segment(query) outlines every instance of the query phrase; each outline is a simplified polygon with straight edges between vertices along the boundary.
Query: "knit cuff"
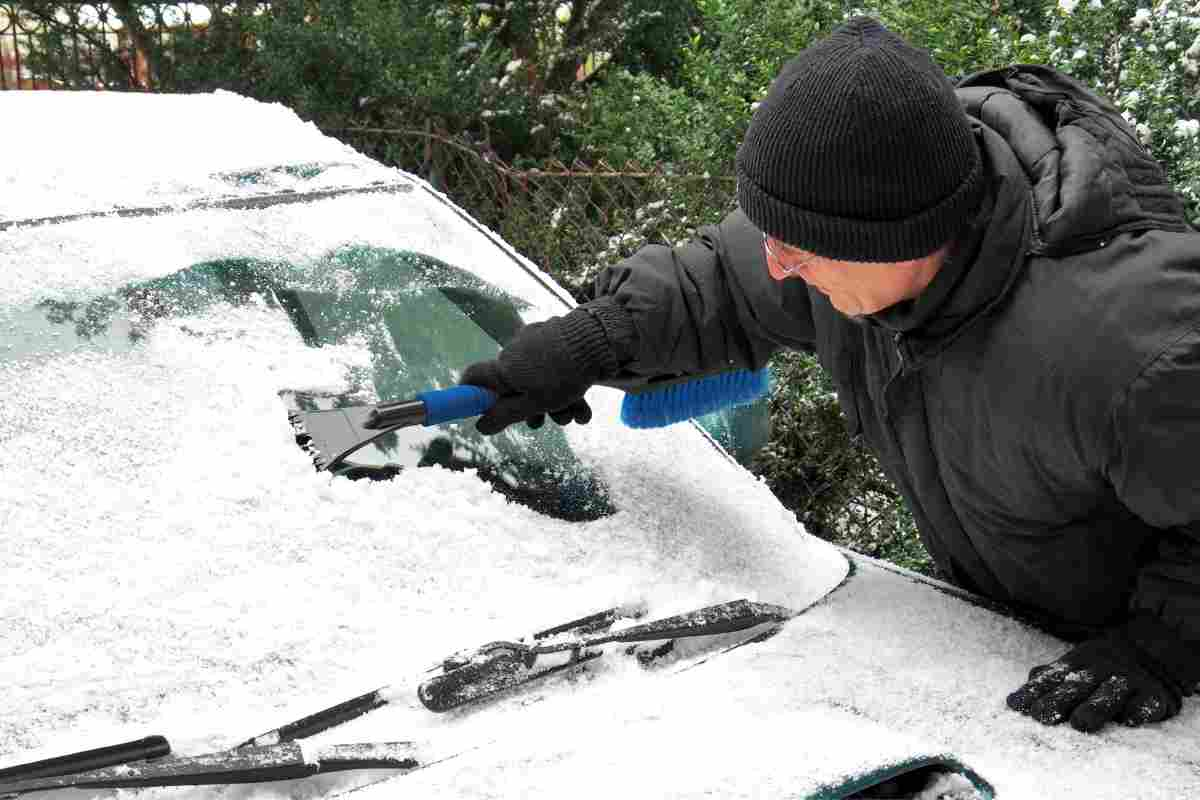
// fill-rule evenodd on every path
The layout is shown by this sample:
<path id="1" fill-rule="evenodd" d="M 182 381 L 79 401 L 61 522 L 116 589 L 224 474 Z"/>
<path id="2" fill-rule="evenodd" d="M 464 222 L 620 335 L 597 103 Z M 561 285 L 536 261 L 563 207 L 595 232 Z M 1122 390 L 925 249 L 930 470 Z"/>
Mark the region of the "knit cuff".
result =
<path id="1" fill-rule="evenodd" d="M 576 367 L 583 382 L 590 384 L 610 378 L 618 372 L 619 364 L 604 328 L 600 321 L 585 308 L 579 307 L 559 319 L 559 333 L 572 365 Z"/>
<path id="2" fill-rule="evenodd" d="M 618 367 L 622 367 L 637 356 L 638 334 L 631 314 L 611 297 L 601 296 L 584 304 L 579 307 L 591 314 L 602 326 L 618 363 Z"/>
<path id="3" fill-rule="evenodd" d="M 1140 651 L 1151 659 L 1156 667 L 1177 683 L 1185 695 L 1191 695 L 1200 681 L 1200 643 L 1186 641 L 1161 618 L 1145 612 L 1141 612 L 1134 615 L 1123 627 L 1123 632 L 1137 647 Z"/>

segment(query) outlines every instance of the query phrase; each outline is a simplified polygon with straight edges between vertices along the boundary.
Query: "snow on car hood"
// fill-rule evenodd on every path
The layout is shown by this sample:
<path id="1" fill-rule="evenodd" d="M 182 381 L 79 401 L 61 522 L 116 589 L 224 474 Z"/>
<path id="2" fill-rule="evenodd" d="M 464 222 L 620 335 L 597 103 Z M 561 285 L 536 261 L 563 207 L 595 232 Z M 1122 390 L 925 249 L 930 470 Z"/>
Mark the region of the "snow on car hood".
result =
<path id="1" fill-rule="evenodd" d="M 952 756 L 992 783 L 1000 800 L 1127 800 L 1170 800 L 1195 796 L 1200 787 L 1196 752 L 1200 739 L 1200 708 L 1186 704 L 1181 715 L 1158 726 L 1141 728 L 1109 727 L 1100 734 L 1083 734 L 1067 726 L 1047 727 L 1005 708 L 1004 696 L 1023 682 L 1030 666 L 1054 658 L 1066 649 L 1062 641 L 857 557 L 857 571 L 841 590 L 787 624 L 776 637 L 679 674 L 594 684 L 573 692 L 560 692 L 523 708 L 526 725 L 519 736 L 497 725 L 441 764 L 347 796 L 360 800 L 382 800 L 402 790 L 406 798 L 436 797 L 450 787 L 472 797 L 556 796 L 577 780 L 590 797 L 833 797 L 820 791 L 919 754 Z M 381 716 L 343 734 L 379 735 L 387 721 Z M 942 800 L 941 792 L 927 792 L 921 799 Z"/>
<path id="2" fill-rule="evenodd" d="M 13 762 L 126 739 L 132 731 L 162 731 L 182 754 L 215 749 L 332 700 L 415 677 L 450 652 L 640 598 L 664 615 L 742 596 L 802 609 L 837 585 L 847 572 L 844 557 L 806 534 L 761 483 L 725 457 L 697 429 L 633 432 L 615 425 L 620 393 L 599 388 L 590 395 L 598 422 L 567 430 L 573 448 L 606 482 L 619 512 L 594 522 L 567 524 L 508 502 L 470 474 L 435 468 L 409 470 L 388 483 L 354 482 L 317 473 L 296 443 L 277 392 L 284 388 L 339 388 L 366 356 L 354 346 L 309 348 L 283 315 L 260 305 L 216 304 L 200 313 L 165 317 L 129 348 L 21 344 L 0 367 L 0 441 L 6 469 L 0 488 L 0 584 L 0 675 L 12 712 L 0 720 L 0 753 Z M 166 274 L 224 251 L 255 255 L 286 239 L 293 255 L 326 246 L 313 219 L 346 214 L 342 237 L 384 206 L 403 216 L 400 196 L 371 196 L 271 214 L 205 211 L 143 220 L 92 220 L 0 232 L 0 253 L 26 255 L 0 282 L 0 339 L 37 296 L 81 299 L 111 291 L 127 280 Z M 446 250 L 461 238 L 468 263 L 471 238 L 422 218 L 386 230 L 421 227 Z M 493 276 L 510 291 L 529 278 Z"/>

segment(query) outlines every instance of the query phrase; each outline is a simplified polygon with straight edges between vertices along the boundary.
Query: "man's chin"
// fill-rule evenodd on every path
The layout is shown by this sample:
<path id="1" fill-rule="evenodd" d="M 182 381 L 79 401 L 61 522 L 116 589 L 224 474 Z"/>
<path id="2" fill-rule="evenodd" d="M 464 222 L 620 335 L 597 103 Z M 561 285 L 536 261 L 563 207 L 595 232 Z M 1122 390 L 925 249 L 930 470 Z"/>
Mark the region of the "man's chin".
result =
<path id="1" fill-rule="evenodd" d="M 868 325 L 869 313 L 862 310 L 861 307 L 855 307 L 852 312 L 844 310 L 834 305 L 835 310 L 842 316 L 849 321 L 858 325 Z"/>
<path id="2" fill-rule="evenodd" d="M 861 318 L 864 314 L 860 306 L 855 306 L 848 308 L 840 304 L 827 295 L 829 297 L 831 305 L 841 314 L 846 317 L 852 319 Z"/>

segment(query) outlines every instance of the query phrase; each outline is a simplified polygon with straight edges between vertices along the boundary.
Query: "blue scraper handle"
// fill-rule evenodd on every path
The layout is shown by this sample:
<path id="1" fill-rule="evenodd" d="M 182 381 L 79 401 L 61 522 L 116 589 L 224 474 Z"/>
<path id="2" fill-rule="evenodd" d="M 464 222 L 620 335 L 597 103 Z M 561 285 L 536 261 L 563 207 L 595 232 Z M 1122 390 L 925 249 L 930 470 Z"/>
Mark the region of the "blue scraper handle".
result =
<path id="1" fill-rule="evenodd" d="M 485 388 L 469 385 L 460 385 L 448 389 L 426 391 L 416 395 L 416 399 L 425 405 L 425 417 L 423 424 L 427 426 L 435 425 L 480 415 L 484 413 L 494 406 L 497 400 L 496 394 Z"/>

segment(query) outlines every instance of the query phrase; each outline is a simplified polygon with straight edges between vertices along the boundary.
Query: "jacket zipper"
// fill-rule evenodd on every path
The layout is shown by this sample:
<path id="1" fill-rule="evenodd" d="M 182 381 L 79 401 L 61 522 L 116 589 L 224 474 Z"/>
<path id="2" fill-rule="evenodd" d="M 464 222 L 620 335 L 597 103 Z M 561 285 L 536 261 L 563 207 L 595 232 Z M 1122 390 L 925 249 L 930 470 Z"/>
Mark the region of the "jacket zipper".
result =
<path id="1" fill-rule="evenodd" d="M 882 415 L 888 426 L 889 432 L 898 445 L 898 441 L 891 423 L 888 399 L 889 391 L 894 382 L 906 371 L 908 367 L 903 348 L 903 332 L 898 331 L 892 336 L 898 359 L 897 367 L 884 385 L 880 399 Z"/>
<path id="2" fill-rule="evenodd" d="M 1039 226 L 1040 210 L 1036 194 L 1031 188 L 1029 193 L 1031 200 L 1032 223 L 1031 236 L 1033 246 L 1030 252 L 1033 254 L 1040 254 L 1044 253 L 1046 249 L 1044 241 L 1042 240 Z"/>

